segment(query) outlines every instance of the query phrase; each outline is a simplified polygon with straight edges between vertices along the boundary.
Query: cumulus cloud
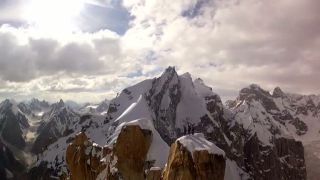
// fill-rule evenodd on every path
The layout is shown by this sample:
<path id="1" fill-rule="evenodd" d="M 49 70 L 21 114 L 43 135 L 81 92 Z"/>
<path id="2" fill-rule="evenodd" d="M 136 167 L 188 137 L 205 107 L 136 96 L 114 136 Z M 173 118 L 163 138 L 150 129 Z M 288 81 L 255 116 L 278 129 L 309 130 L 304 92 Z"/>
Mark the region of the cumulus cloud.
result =
<path id="1" fill-rule="evenodd" d="M 195 77 L 200 77 L 225 99 L 232 98 L 237 95 L 238 90 L 251 83 L 258 83 L 263 87 L 271 90 L 274 86 L 280 86 L 286 91 L 302 93 L 319 93 L 320 84 L 318 82 L 320 63 L 320 17 L 318 13 L 319 1 L 311 0 L 302 1 L 298 0 L 271 0 L 267 1 L 251 0 L 179 0 L 173 1 L 165 0 L 161 1 L 151 0 L 123 0 L 123 6 L 118 4 L 124 18 L 120 35 L 107 29 L 66 35 L 61 39 L 40 34 L 35 32 L 31 29 L 23 27 L 17 28 L 3 25 L 0 29 L 0 77 L 3 82 L 0 93 L 3 98 L 6 92 L 21 97 L 25 96 L 60 97 L 71 99 L 76 95 L 83 93 L 81 101 L 93 97 L 97 99 L 106 96 L 110 98 L 118 91 L 127 86 L 144 79 L 159 75 L 163 69 L 170 65 L 175 65 L 180 73 L 188 71 Z M 99 24 L 105 16 L 100 13 L 89 17 L 90 21 L 96 16 Z M 113 1 L 99 1 L 94 4 L 103 7 Z M 96 24 L 99 28 L 108 28 L 117 31 L 109 26 L 100 26 Z"/>
<path id="2" fill-rule="evenodd" d="M 127 36 L 129 40 L 134 33 L 136 39 L 143 39 L 146 47 L 141 46 L 157 53 L 158 61 L 162 65 L 176 65 L 182 71 L 188 71 L 195 75 L 201 77 L 223 94 L 231 94 L 230 89 L 239 89 L 251 83 L 258 83 L 267 88 L 278 85 L 289 91 L 307 93 L 317 93 L 320 86 L 317 82 L 320 52 L 316 50 L 319 46 L 320 34 L 320 17 L 318 13 L 319 2 L 310 0 L 304 1 L 293 0 L 269 1 L 245 0 L 232 1 L 199 1 L 141 1 L 135 2 L 129 1 L 125 3 L 136 18 L 132 24 L 136 25 L 128 31 Z"/>
<path id="3" fill-rule="evenodd" d="M 116 62 L 120 56 L 119 41 L 118 36 L 105 37 L 101 37 L 94 33 L 87 42 L 68 41 L 63 44 L 57 40 L 46 38 L 34 39 L 34 37 L 28 37 L 25 43 L 21 44 L 17 36 L 19 36 L 13 32 L 4 32 L 0 30 L 0 52 L 1 56 L 0 61 L 0 76 L 3 80 L 14 81 L 28 81 L 41 76 L 54 74 L 63 72 L 67 74 L 94 75 L 103 73 L 109 71 L 114 71 L 111 65 L 120 65 Z M 25 32 L 25 36 L 30 35 Z M 80 34 L 79 36 L 85 36 Z"/>

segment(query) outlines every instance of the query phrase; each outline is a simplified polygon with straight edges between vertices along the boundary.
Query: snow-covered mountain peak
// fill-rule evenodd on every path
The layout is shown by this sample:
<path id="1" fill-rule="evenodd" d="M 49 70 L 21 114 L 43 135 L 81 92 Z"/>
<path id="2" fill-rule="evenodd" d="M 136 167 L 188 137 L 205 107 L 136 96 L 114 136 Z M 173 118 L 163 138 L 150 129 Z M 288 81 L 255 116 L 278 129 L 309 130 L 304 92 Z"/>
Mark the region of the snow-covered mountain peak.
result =
<path id="1" fill-rule="evenodd" d="M 217 94 L 213 92 L 211 87 L 207 86 L 202 79 L 198 78 L 196 79 L 195 79 L 193 83 L 194 83 L 195 88 L 198 94 L 203 97 L 213 96 L 217 96 Z"/>
<path id="2" fill-rule="evenodd" d="M 64 106 L 65 106 L 65 104 L 63 100 L 61 98 L 57 104 L 57 106 L 61 107 Z"/>
<path id="3" fill-rule="evenodd" d="M 40 100 L 36 98 L 32 98 L 30 101 L 25 103 L 27 105 L 28 105 L 32 112 L 37 113 L 41 112 L 46 111 L 49 109 L 50 105 L 47 101 L 44 100 L 40 101 Z"/>
<path id="4" fill-rule="evenodd" d="M 53 103 L 51 106 L 51 111 L 58 111 L 64 108 L 68 108 L 69 110 L 69 108 L 64 102 L 61 98 L 59 101 L 60 102 Z"/>
<path id="5" fill-rule="evenodd" d="M 223 107 L 219 96 L 213 92 L 211 88 L 205 85 L 203 81 L 197 80 L 193 81 L 191 76 L 188 72 L 179 76 L 173 67 L 168 67 L 160 77 L 147 80 L 127 88 L 122 91 L 119 96 L 118 96 L 110 102 L 110 106 L 107 115 L 107 120 L 117 120 L 121 119 L 130 112 L 135 111 L 144 113 L 134 117 L 137 118 L 149 118 L 153 120 L 156 128 L 160 133 L 165 141 L 170 144 L 172 142 L 178 137 L 182 135 L 188 126 L 198 126 L 209 123 L 207 126 L 208 129 L 213 129 L 213 123 L 217 124 L 218 118 L 221 115 Z"/>
<path id="6" fill-rule="evenodd" d="M 0 135 L 2 139 L 3 139 L 10 144 L 18 148 L 22 149 L 25 145 L 24 134 L 25 136 L 26 129 L 30 126 L 28 120 L 24 114 L 19 108 L 16 102 L 12 100 L 7 99 L 0 103 Z"/>
<path id="7" fill-rule="evenodd" d="M 276 98 L 279 98 L 277 97 L 282 98 L 286 96 L 286 95 L 281 89 L 280 87 L 275 87 L 273 91 L 272 92 L 272 96 Z"/>
<path id="8" fill-rule="evenodd" d="M 0 111 L 6 111 L 11 110 L 16 116 L 18 113 L 22 114 L 22 113 L 18 107 L 18 105 L 16 101 L 12 99 L 5 99 L 2 103 L 1 101 L 0 107 Z"/>
<path id="9" fill-rule="evenodd" d="M 240 90 L 240 92 L 239 96 L 240 100 L 248 99 L 247 100 L 254 98 L 255 99 L 265 98 L 264 97 L 270 96 L 270 93 L 267 91 L 261 88 L 259 85 L 255 84 L 252 84 Z"/>
<path id="10" fill-rule="evenodd" d="M 174 66 L 169 66 L 169 67 L 165 69 L 166 70 L 162 73 L 161 77 L 169 76 L 176 75 L 177 75 L 177 73 Z"/>
<path id="11" fill-rule="evenodd" d="M 3 109 L 9 108 L 12 107 L 12 104 L 10 100 L 8 99 L 6 99 L 0 103 L 0 108 Z"/>
<path id="12" fill-rule="evenodd" d="M 41 123 L 38 129 L 37 130 L 39 134 L 35 141 L 33 146 L 32 148 L 32 152 L 37 153 L 39 153 L 46 149 L 47 146 L 54 142 L 61 137 L 69 134 L 74 131 L 70 128 L 78 121 L 80 117 L 77 113 L 73 111 L 73 109 L 66 105 L 63 101 L 64 100 L 60 100 L 60 101 L 51 105 L 51 110 L 43 114 Z"/>

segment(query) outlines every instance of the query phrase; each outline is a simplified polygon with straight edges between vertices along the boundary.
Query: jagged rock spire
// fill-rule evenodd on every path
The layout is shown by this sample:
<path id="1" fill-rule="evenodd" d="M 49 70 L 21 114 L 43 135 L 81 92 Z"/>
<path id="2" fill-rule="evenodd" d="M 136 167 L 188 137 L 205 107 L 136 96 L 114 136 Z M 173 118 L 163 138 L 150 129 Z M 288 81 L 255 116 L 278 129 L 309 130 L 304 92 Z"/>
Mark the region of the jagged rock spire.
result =
<path id="1" fill-rule="evenodd" d="M 284 97 L 285 95 L 285 93 L 279 88 L 281 87 L 276 87 L 273 91 L 272 96 L 277 98 L 280 97 Z"/>

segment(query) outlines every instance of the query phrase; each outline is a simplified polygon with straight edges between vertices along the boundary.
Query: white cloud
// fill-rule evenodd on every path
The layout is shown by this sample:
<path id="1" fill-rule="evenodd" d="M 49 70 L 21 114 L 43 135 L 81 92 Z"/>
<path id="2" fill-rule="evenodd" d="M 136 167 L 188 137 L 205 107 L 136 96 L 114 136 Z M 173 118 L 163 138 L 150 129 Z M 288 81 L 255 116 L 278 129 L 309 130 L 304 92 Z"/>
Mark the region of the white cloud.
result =
<path id="1" fill-rule="evenodd" d="M 257 83 L 268 89 L 279 86 L 288 91 L 307 93 L 319 93 L 320 84 L 318 82 L 320 63 L 320 17 L 318 13 L 320 1 L 312 0 L 272 0 L 268 1 L 250 0 L 178 0 L 174 1 L 138 0 L 131 1 L 124 0 L 124 5 L 133 17 L 129 28 L 122 37 L 108 30 L 102 30 L 98 32 L 48 35 L 39 32 L 35 29 L 27 27 L 16 28 L 9 26 L 1 26 L 0 31 L 0 76 L 3 82 L 0 93 L 1 97 L 17 95 L 21 98 L 26 96 L 57 97 L 63 97 L 69 99 L 82 97 L 80 101 L 101 98 L 106 96 L 110 98 L 119 90 L 140 80 L 159 74 L 159 70 L 174 64 L 181 73 L 188 71 L 195 76 L 203 79 L 225 98 L 234 97 L 239 89 L 251 83 Z"/>
<path id="2" fill-rule="evenodd" d="M 231 89 L 237 90 L 251 83 L 258 83 L 267 88 L 271 88 L 277 85 L 281 86 L 288 91 L 307 93 L 319 93 L 320 86 L 317 78 L 320 74 L 318 70 L 320 62 L 319 58 L 320 52 L 316 50 L 319 46 L 320 34 L 320 17 L 318 13 L 319 2 L 310 0 L 305 1 L 293 0 L 269 1 L 247 0 L 231 1 L 205 1 L 200 9 L 201 13 L 194 17 L 181 17 L 182 12 L 196 6 L 197 1 L 138 1 L 131 4 L 132 0 L 127 4 L 136 18 L 132 24 L 134 25 L 126 34 L 132 43 L 142 39 L 139 48 L 156 52 L 159 58 L 157 62 L 161 66 L 176 65 L 182 72 L 188 71 L 195 75 L 201 77 L 223 94 L 225 89 L 227 93 Z M 138 48 L 132 44 L 133 48 Z"/>

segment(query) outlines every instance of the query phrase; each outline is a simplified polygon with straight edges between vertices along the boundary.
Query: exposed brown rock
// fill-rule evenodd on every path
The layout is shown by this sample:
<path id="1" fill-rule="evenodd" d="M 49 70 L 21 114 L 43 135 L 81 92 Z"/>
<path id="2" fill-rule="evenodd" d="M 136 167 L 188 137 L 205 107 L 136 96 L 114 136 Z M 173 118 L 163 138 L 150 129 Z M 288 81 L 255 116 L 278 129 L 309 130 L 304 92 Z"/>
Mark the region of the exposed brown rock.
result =
<path id="1" fill-rule="evenodd" d="M 152 132 L 148 130 L 143 130 L 137 125 L 132 125 L 128 126 L 124 126 L 121 131 L 118 137 L 113 149 L 113 153 L 108 167 L 110 175 L 107 176 L 111 179 L 117 177 L 121 177 L 125 179 L 136 180 L 144 179 L 144 166 L 149 148 L 151 144 Z M 116 171 L 112 171 L 112 168 L 116 169 Z M 116 163 L 113 165 L 112 161 Z"/>
<path id="2" fill-rule="evenodd" d="M 162 172 L 161 168 L 151 168 L 148 172 L 147 170 L 146 179 L 147 180 L 161 180 L 161 176 Z"/>
<path id="3" fill-rule="evenodd" d="M 163 179 L 166 180 L 174 179 L 177 180 L 192 180 L 196 178 L 195 170 L 191 154 L 185 147 L 183 147 L 181 143 L 177 141 L 177 142 L 171 145 L 170 151 L 168 160 L 166 168 L 164 170 L 163 175 Z"/>
<path id="4" fill-rule="evenodd" d="M 217 180 L 224 179 L 225 167 L 225 160 L 223 156 L 219 155 L 211 154 L 206 150 L 201 150 L 199 151 L 195 151 L 193 154 L 193 159 L 196 171 L 197 177 L 197 179 L 202 179 L 202 180 L 210 178 L 211 179 Z"/>
<path id="5" fill-rule="evenodd" d="M 224 179 L 225 161 L 224 156 L 220 154 L 209 153 L 209 151 L 205 149 L 201 150 L 195 150 L 192 155 L 190 151 L 182 144 L 177 140 L 171 147 L 167 165 L 162 174 L 161 168 L 151 168 L 145 172 L 145 164 L 148 151 L 151 144 L 152 134 L 151 130 L 143 130 L 137 125 L 129 125 L 122 128 L 112 149 L 108 147 L 102 148 L 93 144 L 84 133 L 79 133 L 75 138 L 73 142 L 68 146 L 67 151 L 66 160 L 71 173 L 70 178 L 71 180 L 75 179 L 80 180 L 103 179 L 114 180 L 118 179 L 143 180 L 158 180 L 162 179 L 167 180 L 204 180 L 209 179 L 216 180 L 220 180 Z"/>
<path id="6" fill-rule="evenodd" d="M 101 179 L 115 180 L 120 178 L 134 180 L 145 180 L 144 167 L 148 151 L 151 144 L 152 132 L 148 130 L 143 130 L 137 125 L 131 125 L 129 126 L 124 126 L 119 134 L 115 143 L 113 144 L 113 148 L 107 147 L 99 147 L 91 142 L 84 133 L 79 133 L 68 147 L 66 154 L 66 160 L 70 173 L 70 180 L 86 180 Z M 152 172 L 156 178 L 157 174 L 161 174 L 161 172 Z"/>
<path id="7" fill-rule="evenodd" d="M 206 150 L 194 151 L 192 158 L 191 152 L 188 151 L 186 147 L 185 147 L 177 140 L 171 147 L 167 165 L 163 173 L 163 180 L 169 180 L 173 179 L 178 180 L 204 180 L 208 179 L 215 180 L 224 180 L 225 163 L 225 158 L 221 155 L 211 154 Z"/>
<path id="8" fill-rule="evenodd" d="M 83 132 L 82 132 L 77 135 L 76 136 L 73 142 L 74 143 L 69 144 L 69 145 L 66 152 L 66 160 L 68 167 L 70 171 L 70 179 L 73 180 L 92 180 L 96 179 L 97 175 L 105 168 L 105 164 L 99 162 L 102 157 L 103 152 L 103 148 L 100 147 L 92 143 Z"/>

